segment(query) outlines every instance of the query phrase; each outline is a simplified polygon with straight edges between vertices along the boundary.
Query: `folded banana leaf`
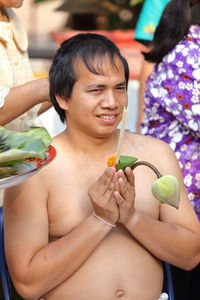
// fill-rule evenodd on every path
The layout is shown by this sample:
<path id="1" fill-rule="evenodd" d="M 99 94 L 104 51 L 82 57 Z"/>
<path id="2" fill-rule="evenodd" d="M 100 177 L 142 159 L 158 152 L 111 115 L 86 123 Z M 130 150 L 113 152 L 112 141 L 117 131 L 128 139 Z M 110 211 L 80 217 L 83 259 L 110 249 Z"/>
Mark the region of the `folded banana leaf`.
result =
<path id="1" fill-rule="evenodd" d="M 6 130 L 4 127 L 0 126 L 0 178 L 8 177 L 15 174 L 16 170 L 16 166 L 28 159 L 33 158 L 44 159 L 45 153 L 48 149 L 51 142 L 51 138 L 49 134 L 45 128 L 41 127 L 33 127 L 28 130 L 23 132 L 13 131 Z"/>

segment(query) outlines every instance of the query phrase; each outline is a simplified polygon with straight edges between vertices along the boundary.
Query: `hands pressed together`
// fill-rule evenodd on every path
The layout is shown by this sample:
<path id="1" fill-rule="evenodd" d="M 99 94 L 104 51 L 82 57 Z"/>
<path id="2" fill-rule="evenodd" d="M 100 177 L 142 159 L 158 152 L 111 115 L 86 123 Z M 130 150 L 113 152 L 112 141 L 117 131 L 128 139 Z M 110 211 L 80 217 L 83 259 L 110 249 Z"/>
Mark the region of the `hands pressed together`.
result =
<path id="1" fill-rule="evenodd" d="M 135 191 L 134 176 L 131 168 L 127 167 L 124 172 L 121 170 L 117 171 L 114 167 L 108 167 L 94 185 L 90 188 L 89 192 L 89 196 L 93 206 L 96 215 L 112 224 L 119 222 L 125 225 L 130 219 L 133 215 L 134 211 Z"/>

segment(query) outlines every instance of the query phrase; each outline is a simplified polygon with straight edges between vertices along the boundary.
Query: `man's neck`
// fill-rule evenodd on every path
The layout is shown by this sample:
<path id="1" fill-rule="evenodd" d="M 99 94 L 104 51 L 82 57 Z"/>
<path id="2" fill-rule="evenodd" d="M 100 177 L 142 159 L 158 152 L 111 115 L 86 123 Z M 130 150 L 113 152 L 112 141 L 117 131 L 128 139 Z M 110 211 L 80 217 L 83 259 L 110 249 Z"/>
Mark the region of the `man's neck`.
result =
<path id="1" fill-rule="evenodd" d="M 95 157 L 98 157 L 102 155 L 100 154 L 111 155 L 115 152 L 116 152 L 117 146 L 118 132 L 117 130 L 111 135 L 103 137 L 98 137 L 90 136 L 84 133 L 77 132 L 73 130 L 73 134 L 70 130 L 67 129 L 65 133 L 68 140 L 69 142 L 70 140 L 70 145 L 77 153 L 81 153 L 82 152 L 86 153 L 95 159 Z"/>

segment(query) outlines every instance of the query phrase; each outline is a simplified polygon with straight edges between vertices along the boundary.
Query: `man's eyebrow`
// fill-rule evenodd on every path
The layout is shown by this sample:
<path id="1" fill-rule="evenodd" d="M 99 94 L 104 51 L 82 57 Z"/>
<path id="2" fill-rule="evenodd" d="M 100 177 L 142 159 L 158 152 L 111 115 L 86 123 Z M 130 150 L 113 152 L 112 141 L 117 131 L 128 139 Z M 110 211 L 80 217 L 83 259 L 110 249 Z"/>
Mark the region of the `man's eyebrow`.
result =
<path id="1" fill-rule="evenodd" d="M 101 84 L 92 84 L 90 85 L 89 85 L 86 87 L 90 89 L 91 88 L 102 88 L 106 86 L 107 85 Z"/>
<path id="2" fill-rule="evenodd" d="M 104 84 L 90 84 L 92 85 L 89 85 L 86 87 L 90 89 L 91 88 L 103 88 L 107 86 Z M 116 84 L 117 88 L 119 86 L 126 86 L 126 81 L 121 82 Z"/>
<path id="3" fill-rule="evenodd" d="M 126 81 L 124 81 L 122 82 L 117 84 L 116 86 L 123 86 L 124 85 L 125 86 L 126 85 Z"/>

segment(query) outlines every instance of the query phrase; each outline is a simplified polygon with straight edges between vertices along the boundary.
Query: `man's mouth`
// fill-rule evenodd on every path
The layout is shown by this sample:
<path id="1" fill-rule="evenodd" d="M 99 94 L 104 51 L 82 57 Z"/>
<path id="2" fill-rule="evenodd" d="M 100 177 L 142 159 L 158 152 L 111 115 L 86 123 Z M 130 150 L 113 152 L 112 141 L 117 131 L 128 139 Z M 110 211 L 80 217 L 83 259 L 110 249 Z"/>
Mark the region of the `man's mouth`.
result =
<path id="1" fill-rule="evenodd" d="M 96 117 L 107 120 L 112 120 L 112 119 L 116 118 L 117 115 L 99 115 Z"/>

